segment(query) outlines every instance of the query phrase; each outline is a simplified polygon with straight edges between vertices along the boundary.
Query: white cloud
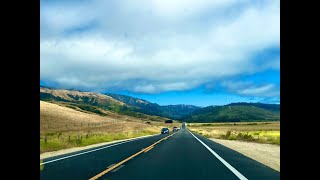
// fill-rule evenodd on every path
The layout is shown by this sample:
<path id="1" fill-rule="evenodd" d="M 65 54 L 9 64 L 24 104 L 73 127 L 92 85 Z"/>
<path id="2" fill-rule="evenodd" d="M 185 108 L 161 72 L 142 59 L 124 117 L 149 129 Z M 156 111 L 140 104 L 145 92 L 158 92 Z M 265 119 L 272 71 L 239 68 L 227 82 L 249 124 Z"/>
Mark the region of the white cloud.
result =
<path id="1" fill-rule="evenodd" d="M 210 11 L 216 10 L 220 8 L 225 8 L 233 5 L 239 3 L 239 1 L 235 0 L 203 0 L 154 0 L 152 1 L 144 1 L 144 2 L 150 3 L 151 7 L 155 12 L 158 15 L 165 18 L 184 18 L 188 16 L 190 16 L 197 13 L 201 13 L 203 11 L 208 10 L 212 10 Z"/>
<path id="2" fill-rule="evenodd" d="M 93 7 L 92 4 L 87 3 L 71 4 L 67 2 L 62 4 L 54 4 L 46 5 L 46 2 L 42 2 L 42 5 L 40 9 L 40 34 L 43 36 L 40 38 L 55 38 L 65 31 L 69 29 L 78 27 L 87 24 L 95 19 L 97 15 L 92 10 L 89 9 Z"/>
<path id="3" fill-rule="evenodd" d="M 254 54 L 270 47 L 278 47 L 280 40 L 280 13 L 278 1 L 265 1 L 261 4 L 254 2 L 250 4 L 233 0 L 223 1 L 213 1 L 209 0 L 199 1 L 192 0 L 184 1 L 152 1 L 140 0 L 135 3 L 126 4 L 130 1 L 90 1 L 77 5 L 69 4 L 65 6 L 63 1 L 52 6 L 42 3 L 41 12 L 40 75 L 42 80 L 52 81 L 64 86 L 78 88 L 105 89 L 115 87 L 137 92 L 154 93 L 166 91 L 191 89 L 212 80 L 216 81 L 246 73 L 254 73 L 269 69 L 278 69 L 279 58 L 261 62 L 257 68 L 256 60 L 252 58 Z M 268 87 L 258 87 L 242 92 L 242 94 L 258 94 L 268 90 Z M 85 26 L 93 21 L 97 22 L 89 31 L 77 32 L 76 28 Z M 71 30 L 72 34 L 65 34 Z M 229 12 L 232 16 L 224 13 Z M 237 9 L 240 4 L 241 8 Z"/>
<path id="4" fill-rule="evenodd" d="M 269 85 L 266 85 L 258 87 L 251 87 L 253 88 L 239 90 L 239 92 L 240 94 L 249 95 L 261 96 L 262 94 L 262 96 L 269 95 L 274 95 L 272 91 L 273 90 L 275 89 L 275 86 L 271 84 L 267 84 Z M 271 94 L 269 94 L 270 92 L 271 90 Z"/>
<path id="5" fill-rule="evenodd" d="M 280 97 L 266 97 L 268 98 L 264 98 L 257 102 L 263 103 L 274 104 L 280 104 Z"/>
<path id="6" fill-rule="evenodd" d="M 192 82 L 155 82 L 143 84 L 138 84 L 134 87 L 132 91 L 134 92 L 143 93 L 157 93 L 165 91 L 171 91 L 184 90 L 188 90 L 200 84 L 194 81 Z"/>
<path id="7" fill-rule="evenodd" d="M 279 90 L 276 86 L 275 84 L 267 84 L 257 85 L 252 82 L 245 82 L 237 81 L 239 82 L 229 81 L 224 81 L 223 83 L 222 81 L 222 86 L 228 89 L 228 91 L 241 95 L 249 96 L 266 97 L 270 97 L 279 96 Z"/>

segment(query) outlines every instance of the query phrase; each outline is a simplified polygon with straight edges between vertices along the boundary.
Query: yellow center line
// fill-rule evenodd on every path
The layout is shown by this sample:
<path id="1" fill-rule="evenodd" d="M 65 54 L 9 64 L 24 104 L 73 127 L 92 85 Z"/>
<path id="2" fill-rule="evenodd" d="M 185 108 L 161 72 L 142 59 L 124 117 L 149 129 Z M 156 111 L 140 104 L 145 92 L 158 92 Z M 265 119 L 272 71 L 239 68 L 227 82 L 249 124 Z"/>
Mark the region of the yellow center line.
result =
<path id="1" fill-rule="evenodd" d="M 134 154 L 127 158 L 114 165 L 109 168 L 108 168 L 100 173 L 89 179 L 90 180 L 95 180 L 111 171 L 124 163 L 128 161 L 134 157 L 137 156 L 143 152 L 146 152 L 150 150 L 157 144 L 164 140 L 165 140 L 170 137 L 174 135 L 176 133 L 172 134 L 159 140 L 151 145 Z"/>
<path id="2" fill-rule="evenodd" d="M 144 152 L 149 150 L 149 149 L 154 147 L 154 145 L 152 145 L 148 147 L 142 150 L 144 150 Z"/>
<path id="3" fill-rule="evenodd" d="M 153 146 L 152 146 L 143 152 L 145 152 L 145 153 L 149 151 L 153 148 L 155 147 Z"/>

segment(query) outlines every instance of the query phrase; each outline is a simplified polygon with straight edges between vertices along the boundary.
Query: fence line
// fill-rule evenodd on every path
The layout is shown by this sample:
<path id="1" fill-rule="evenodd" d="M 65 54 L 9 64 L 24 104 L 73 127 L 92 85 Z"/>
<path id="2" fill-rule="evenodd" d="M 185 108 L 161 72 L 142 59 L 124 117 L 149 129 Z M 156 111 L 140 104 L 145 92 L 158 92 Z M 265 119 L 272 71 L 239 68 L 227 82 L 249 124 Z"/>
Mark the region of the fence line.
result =
<path id="1" fill-rule="evenodd" d="M 120 120 L 110 120 L 108 121 L 101 122 L 89 123 L 82 122 L 80 123 L 67 123 L 55 124 L 49 123 L 45 125 L 41 125 L 41 122 L 40 125 L 40 129 L 65 129 L 70 130 L 82 128 L 95 127 L 99 127 L 111 124 L 120 123 L 125 123 L 124 121 Z"/>

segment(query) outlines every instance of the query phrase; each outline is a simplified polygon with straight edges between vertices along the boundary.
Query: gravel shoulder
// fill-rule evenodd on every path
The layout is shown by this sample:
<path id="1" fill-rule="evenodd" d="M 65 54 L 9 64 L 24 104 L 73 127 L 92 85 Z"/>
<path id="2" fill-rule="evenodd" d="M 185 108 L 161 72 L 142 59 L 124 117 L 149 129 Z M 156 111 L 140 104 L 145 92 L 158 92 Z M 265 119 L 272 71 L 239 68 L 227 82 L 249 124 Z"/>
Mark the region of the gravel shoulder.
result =
<path id="1" fill-rule="evenodd" d="M 280 146 L 278 145 L 266 144 L 262 144 L 249 142 L 245 142 L 229 140 L 218 139 L 212 138 L 208 138 L 211 140 L 215 142 L 225 146 L 238 152 L 263 164 L 267 166 L 280 172 Z"/>

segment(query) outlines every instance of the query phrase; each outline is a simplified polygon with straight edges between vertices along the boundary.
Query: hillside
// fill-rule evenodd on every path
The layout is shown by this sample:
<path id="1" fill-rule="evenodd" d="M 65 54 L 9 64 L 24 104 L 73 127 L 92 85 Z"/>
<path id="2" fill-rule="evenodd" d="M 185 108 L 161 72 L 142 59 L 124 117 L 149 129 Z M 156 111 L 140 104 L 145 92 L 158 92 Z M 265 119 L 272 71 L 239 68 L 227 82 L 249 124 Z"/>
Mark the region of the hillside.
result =
<path id="1" fill-rule="evenodd" d="M 107 94 L 105 94 L 109 96 L 113 98 L 131 106 L 137 107 L 137 109 L 135 109 L 135 111 L 147 114 L 160 116 L 165 117 L 172 119 L 180 119 L 185 116 L 188 115 L 196 110 L 200 109 L 200 107 L 192 105 L 182 105 L 184 104 L 178 105 L 171 105 L 161 106 L 155 103 L 152 103 L 148 101 L 141 99 L 123 95 L 108 93 Z"/>
<path id="2" fill-rule="evenodd" d="M 128 96 L 124 95 L 115 94 L 109 93 L 105 94 L 107 95 L 114 98 L 115 99 L 133 107 L 137 107 L 136 111 L 141 112 L 147 114 L 157 115 L 161 115 L 162 113 L 161 107 L 158 104 L 149 102 L 145 100 Z"/>
<path id="3" fill-rule="evenodd" d="M 98 108 L 97 109 L 104 114 L 103 116 L 99 114 L 77 108 L 71 108 L 65 106 L 69 103 L 59 102 L 53 102 L 55 103 L 45 102 L 40 100 L 40 153 L 59 150 L 68 148 L 85 146 L 93 144 L 129 138 L 155 134 L 159 134 L 162 127 L 171 127 L 180 125 L 176 122 L 169 124 L 165 124 L 164 121 L 154 121 L 147 123 L 145 122 L 150 120 L 148 115 L 147 118 L 137 118 L 124 115 L 120 115 L 116 113 Z"/>
<path id="4" fill-rule="evenodd" d="M 110 115 L 110 117 L 106 117 L 96 114 L 84 111 L 81 111 L 81 109 L 76 110 L 56 104 L 51 103 L 42 101 L 40 99 L 40 133 L 44 130 L 51 129 L 51 130 L 58 129 L 68 129 L 68 125 L 69 125 L 69 129 L 77 127 L 76 125 L 80 126 L 81 122 L 83 125 L 92 124 L 103 123 L 120 122 L 124 120 L 124 118 L 118 118 L 114 115 Z"/>
<path id="5" fill-rule="evenodd" d="M 123 115 L 126 115 L 134 117 L 148 119 L 152 121 L 163 121 L 167 118 L 165 118 L 154 116 L 147 115 L 142 113 L 138 111 L 139 107 L 130 106 L 107 95 L 98 93 L 90 92 L 82 92 L 73 90 L 55 89 L 43 87 L 40 87 L 40 100 L 50 102 L 58 103 L 62 104 L 67 107 L 75 109 L 80 109 L 85 111 L 89 111 L 101 115 L 105 115 L 109 114 L 103 111 L 107 111 Z"/>
<path id="6" fill-rule="evenodd" d="M 280 105 L 265 104 L 257 103 L 232 103 L 232 104 L 221 106 L 209 106 L 198 110 L 189 115 L 185 116 L 182 120 L 186 122 L 232 122 L 265 121 L 280 120 Z"/>
<path id="7" fill-rule="evenodd" d="M 143 127 L 148 127 L 145 122 L 149 119 L 144 119 L 132 117 L 124 115 L 120 115 L 109 111 L 100 110 L 108 115 L 102 116 L 92 112 L 84 111 L 80 109 L 74 109 L 63 106 L 66 104 L 56 104 L 43 101 L 40 100 L 40 132 L 45 131 L 49 129 L 52 130 L 61 130 L 59 131 L 69 130 L 67 131 L 82 129 L 80 130 L 91 129 L 93 124 L 95 129 L 108 129 L 113 128 L 112 132 L 118 129 L 122 129 L 121 125 L 122 126 L 134 126 L 132 127 L 128 127 L 129 129 L 133 128 L 137 125 Z"/>
<path id="8" fill-rule="evenodd" d="M 52 89 L 41 87 L 40 88 L 40 99 L 45 100 L 52 100 L 68 102 L 81 102 L 90 104 L 95 105 L 105 105 L 109 106 L 116 105 L 124 105 L 124 103 L 113 98 L 109 96 L 97 93 L 89 92 L 83 92 L 72 90 L 56 89 Z"/>
<path id="9" fill-rule="evenodd" d="M 161 106 L 162 112 L 162 116 L 174 119 L 178 119 L 178 120 L 186 116 L 199 109 L 201 109 L 201 107 L 196 106 L 192 105 L 188 105 L 180 104 L 178 105 L 171 105 Z"/>
<path id="10" fill-rule="evenodd" d="M 238 102 L 240 103 L 235 103 L 227 104 L 232 106 L 236 105 L 251 106 L 253 106 L 265 109 L 276 113 L 280 113 L 280 104 L 270 104 L 258 103 L 254 103 Z"/>

